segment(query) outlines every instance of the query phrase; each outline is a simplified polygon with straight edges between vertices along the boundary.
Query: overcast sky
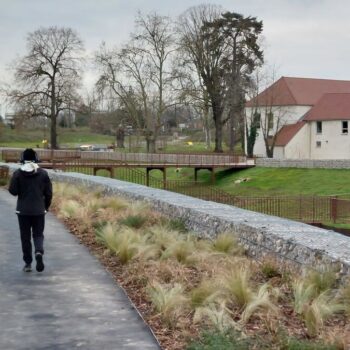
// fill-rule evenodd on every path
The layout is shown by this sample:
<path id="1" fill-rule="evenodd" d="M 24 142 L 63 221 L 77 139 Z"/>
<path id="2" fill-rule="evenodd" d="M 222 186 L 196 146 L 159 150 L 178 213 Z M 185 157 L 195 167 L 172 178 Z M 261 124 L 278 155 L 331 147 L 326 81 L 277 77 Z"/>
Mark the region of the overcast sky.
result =
<path id="1" fill-rule="evenodd" d="M 350 0 L 213 0 L 209 3 L 221 5 L 224 9 L 240 13 L 246 16 L 252 15 L 263 21 L 265 42 L 265 58 L 270 64 L 278 67 L 278 75 L 350 80 Z M 0 0 L 0 81 L 8 80 L 10 63 L 14 59 L 23 55 L 26 49 L 26 34 L 42 26 L 62 26 L 74 28 L 83 40 L 88 53 L 93 53 L 103 40 L 109 45 L 114 45 L 126 41 L 133 28 L 135 15 L 139 9 L 143 13 L 155 12 L 175 18 L 189 7 L 209 2 L 196 0 L 50 0 Z M 94 78 L 91 72 L 84 77 L 86 85 L 92 86 Z"/>

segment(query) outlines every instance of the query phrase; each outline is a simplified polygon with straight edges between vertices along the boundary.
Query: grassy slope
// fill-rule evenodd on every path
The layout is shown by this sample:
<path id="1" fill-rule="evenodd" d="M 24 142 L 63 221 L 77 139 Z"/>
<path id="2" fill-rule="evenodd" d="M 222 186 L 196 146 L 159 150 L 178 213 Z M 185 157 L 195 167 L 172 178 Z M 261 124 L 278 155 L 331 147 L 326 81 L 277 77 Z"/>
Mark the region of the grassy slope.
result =
<path id="1" fill-rule="evenodd" d="M 284 168 L 253 168 L 234 172 L 224 171 L 217 173 L 217 181 L 216 185 L 220 188 L 230 193 L 249 196 L 264 195 L 321 195 L 350 194 L 350 170 L 336 169 L 306 169 Z M 250 180 L 236 185 L 233 181 L 243 178 L 250 178 Z"/>

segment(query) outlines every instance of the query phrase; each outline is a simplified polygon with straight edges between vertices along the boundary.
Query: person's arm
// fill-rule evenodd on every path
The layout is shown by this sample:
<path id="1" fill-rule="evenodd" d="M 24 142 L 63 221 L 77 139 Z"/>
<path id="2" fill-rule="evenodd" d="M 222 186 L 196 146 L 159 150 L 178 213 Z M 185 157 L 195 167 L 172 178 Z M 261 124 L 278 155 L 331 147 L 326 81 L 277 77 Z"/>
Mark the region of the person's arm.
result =
<path id="1" fill-rule="evenodd" d="M 12 176 L 9 187 L 9 191 L 12 195 L 17 196 L 19 193 L 19 179 L 18 174 L 16 171 Z"/>
<path id="2" fill-rule="evenodd" d="M 47 212 L 51 204 L 52 198 L 52 184 L 50 179 L 48 175 L 46 173 L 45 182 L 44 192 L 45 202 L 45 208 Z"/>

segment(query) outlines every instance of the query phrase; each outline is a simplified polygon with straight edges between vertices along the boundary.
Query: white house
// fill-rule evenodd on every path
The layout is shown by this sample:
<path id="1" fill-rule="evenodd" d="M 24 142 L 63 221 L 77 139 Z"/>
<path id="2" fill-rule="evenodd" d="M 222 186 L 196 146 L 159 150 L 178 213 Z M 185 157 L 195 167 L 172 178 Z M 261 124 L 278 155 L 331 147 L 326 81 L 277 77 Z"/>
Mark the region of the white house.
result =
<path id="1" fill-rule="evenodd" d="M 258 134 L 254 148 L 254 155 L 266 157 L 265 138 L 270 144 L 274 142 L 273 157 L 283 159 L 350 159 L 350 135 L 349 131 L 350 115 L 350 81 L 283 77 L 246 104 L 246 114 L 248 126 L 253 118 L 258 118 Z"/>

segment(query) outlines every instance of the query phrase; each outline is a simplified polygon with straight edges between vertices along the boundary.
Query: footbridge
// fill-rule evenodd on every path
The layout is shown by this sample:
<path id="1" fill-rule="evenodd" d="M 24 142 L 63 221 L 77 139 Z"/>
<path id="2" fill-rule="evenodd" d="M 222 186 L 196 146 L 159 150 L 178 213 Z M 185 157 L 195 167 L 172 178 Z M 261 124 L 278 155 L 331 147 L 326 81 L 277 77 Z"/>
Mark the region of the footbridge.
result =
<path id="1" fill-rule="evenodd" d="M 114 177 L 114 169 L 122 167 L 131 168 L 142 168 L 146 169 L 146 175 L 149 182 L 149 174 L 154 170 L 160 170 L 163 174 L 163 180 L 166 181 L 166 170 L 169 168 L 190 168 L 194 169 L 194 177 L 196 181 L 199 170 L 209 170 L 211 173 L 211 177 L 213 184 L 215 181 L 215 170 L 219 168 L 222 169 L 243 169 L 255 166 L 255 160 L 240 155 L 230 154 L 205 154 L 199 153 L 195 154 L 169 153 L 133 153 L 111 152 L 68 150 L 50 150 L 36 149 L 41 161 L 41 166 L 45 168 L 58 169 L 65 171 L 74 171 L 85 172 L 84 169 L 92 171 L 95 176 L 99 170 L 108 170 L 110 177 Z M 6 162 L 18 162 L 22 150 L 18 149 L 2 149 L 1 154 L 2 160 Z"/>

